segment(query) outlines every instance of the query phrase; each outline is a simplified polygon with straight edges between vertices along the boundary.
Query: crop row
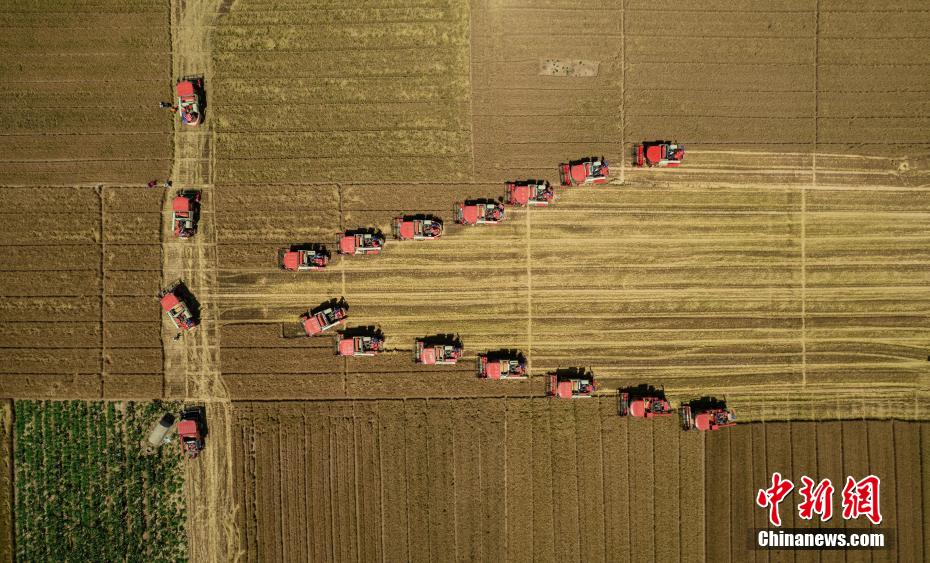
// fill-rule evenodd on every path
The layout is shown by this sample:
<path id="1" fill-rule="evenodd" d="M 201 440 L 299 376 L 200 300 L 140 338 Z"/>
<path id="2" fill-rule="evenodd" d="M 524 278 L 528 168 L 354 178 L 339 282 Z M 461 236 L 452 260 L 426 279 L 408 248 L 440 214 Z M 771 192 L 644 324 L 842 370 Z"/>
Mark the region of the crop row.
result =
<path id="1" fill-rule="evenodd" d="M 20 401 L 15 404 L 16 524 L 16 558 L 20 560 L 123 560 L 129 553 L 148 561 L 176 561 L 184 558 L 184 516 L 181 457 L 175 448 L 163 448 L 157 455 L 143 456 L 140 445 L 149 427 L 169 405 L 159 403 L 42 402 Z"/>

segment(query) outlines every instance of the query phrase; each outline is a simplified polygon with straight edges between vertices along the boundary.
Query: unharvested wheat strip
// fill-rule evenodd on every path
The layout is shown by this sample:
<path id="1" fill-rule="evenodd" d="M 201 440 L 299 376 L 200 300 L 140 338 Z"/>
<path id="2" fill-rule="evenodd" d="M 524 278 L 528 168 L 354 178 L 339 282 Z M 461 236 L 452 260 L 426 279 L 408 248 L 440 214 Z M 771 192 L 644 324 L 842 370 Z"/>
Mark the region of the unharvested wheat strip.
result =
<path id="1" fill-rule="evenodd" d="M 792 469 L 791 474 L 797 488 L 801 487 L 801 476 L 806 475 L 817 481 L 820 472 L 818 463 L 817 448 L 818 442 L 817 437 L 818 429 L 817 425 L 810 423 L 792 423 L 791 441 L 792 455 Z M 797 516 L 797 510 L 793 510 L 796 515 L 795 524 L 798 528 L 808 528 L 815 527 L 813 522 L 805 520 Z"/>
<path id="2" fill-rule="evenodd" d="M 553 461 L 550 422 L 550 401 L 540 399 L 532 400 L 532 456 L 533 464 L 531 474 L 533 493 L 533 560 L 555 560 L 555 538 L 560 536 L 555 529 L 556 523 L 553 505 L 554 488 L 550 485 L 561 478 L 553 472 Z"/>
<path id="3" fill-rule="evenodd" d="M 481 536 L 481 549 L 478 553 L 479 559 L 502 561 L 506 561 L 507 529 L 505 511 L 507 500 L 506 453 L 508 401 L 503 399 L 488 399 L 480 401 L 475 426 L 479 428 L 476 434 L 479 444 L 479 458 L 478 471 L 480 488 L 478 492 L 482 500 L 477 517 L 476 533 Z"/>
<path id="4" fill-rule="evenodd" d="M 926 497 L 928 485 L 926 478 L 921 475 L 921 461 L 920 424 L 894 421 L 893 425 L 895 450 L 896 502 L 897 509 L 896 540 L 895 546 L 899 560 L 906 561 L 918 561 L 924 559 L 923 549 L 925 538 L 922 528 L 926 513 L 922 513 L 922 498 Z M 891 491 L 884 487 L 884 478 L 882 495 L 890 495 Z"/>
<path id="5" fill-rule="evenodd" d="M 282 467 L 282 474 L 286 469 L 287 481 L 282 489 L 287 507 L 285 514 L 287 519 L 286 525 L 287 535 L 283 540 L 292 559 L 308 560 L 310 556 L 303 528 L 308 520 L 303 494 L 306 489 L 306 483 L 307 475 L 304 456 L 308 446 L 305 441 L 305 430 L 302 416 L 296 413 L 289 417 L 284 428 L 282 448 L 284 452 L 287 465 Z"/>
<path id="6" fill-rule="evenodd" d="M 655 558 L 665 561 L 675 561 L 681 553 L 681 543 L 680 531 L 676 531 L 682 518 L 680 510 L 680 494 L 679 441 L 682 434 L 677 417 L 667 417 L 662 419 L 648 420 L 630 420 L 633 425 L 648 424 L 654 426 L 652 451 L 654 452 L 655 471 L 654 478 L 654 526 Z"/>
<path id="7" fill-rule="evenodd" d="M 629 561 L 631 557 L 630 550 L 630 530 L 631 526 L 629 500 L 630 488 L 628 454 L 628 420 L 618 417 L 615 402 L 611 400 L 598 400 L 601 422 L 601 442 L 603 451 L 604 501 L 605 554 L 620 561 Z"/>
<path id="8" fill-rule="evenodd" d="M 258 548 L 258 525 L 256 480 L 255 445 L 255 417 L 254 412 L 250 407 L 248 416 L 240 419 L 240 425 L 242 448 L 242 456 L 240 460 L 243 465 L 243 481 L 241 489 L 243 493 L 240 500 L 243 506 L 242 514 L 244 547 L 247 553 L 255 553 Z"/>
<path id="9" fill-rule="evenodd" d="M 794 424 L 789 422 L 779 422 L 766 425 L 766 457 L 768 480 L 757 488 L 763 488 L 771 485 L 771 474 L 779 471 L 783 477 L 795 481 L 797 477 L 793 475 L 792 444 Z M 782 503 L 780 514 L 783 527 L 787 528 L 794 527 L 796 520 L 796 510 L 786 503 Z M 795 561 L 794 552 L 786 551 L 773 551 L 770 556 L 770 561 L 776 562 L 785 561 Z M 775 406 L 784 406 L 783 399 L 780 404 Z M 799 434 L 804 431 L 801 427 Z"/>
<path id="10" fill-rule="evenodd" d="M 572 483 L 583 483 L 590 477 L 579 473 L 577 448 L 581 447 L 577 442 L 573 402 L 552 400 L 550 404 L 551 444 L 553 482 Z M 557 560 L 562 561 L 577 560 L 580 554 L 580 520 L 579 487 L 560 487 L 553 489 L 553 504 L 555 543 L 555 555 Z"/>
<path id="11" fill-rule="evenodd" d="M 311 525 L 309 532 L 311 540 L 312 556 L 313 560 L 333 560 L 333 544 L 331 532 L 333 524 L 332 507 L 330 492 L 331 481 L 329 440 L 330 436 L 330 422 L 327 410 L 316 406 L 307 413 L 310 439 L 310 465 L 307 470 L 310 477 Z"/>
<path id="12" fill-rule="evenodd" d="M 429 427 L 427 423 L 427 402 L 423 400 L 409 400 L 404 402 L 405 406 L 406 468 L 407 475 L 406 494 L 408 511 L 407 516 L 407 550 L 409 558 L 414 561 L 429 561 L 431 549 L 430 519 L 429 515 L 430 505 L 430 481 L 432 468 L 427 442 Z"/>
<path id="13" fill-rule="evenodd" d="M 494 423 L 479 415 L 482 402 L 475 400 L 458 400 L 447 405 L 452 409 L 452 441 L 455 445 L 452 461 L 453 465 L 456 559 L 473 561 L 478 559 L 482 551 L 481 523 L 482 517 L 482 505 L 486 502 L 498 502 L 499 499 L 491 499 L 481 496 L 480 437 L 481 426 Z"/>
<path id="14" fill-rule="evenodd" d="M 927 542 L 930 541 L 930 520 L 927 516 L 930 512 L 930 491 L 927 484 L 930 479 L 930 423 L 922 421 L 919 425 L 919 443 L 921 475 L 921 481 L 923 485 L 922 505 L 918 505 L 918 509 L 921 510 L 922 518 L 922 535 L 924 542 L 924 559 L 926 560 L 930 551 L 927 547 Z"/>
<path id="15" fill-rule="evenodd" d="M 651 558 L 656 545 L 655 526 L 655 483 L 654 424 L 637 424 L 641 421 L 630 420 L 628 431 L 629 438 L 628 447 L 628 457 L 630 480 L 629 516 L 631 524 L 631 541 L 630 550 L 632 561 L 642 560 Z"/>
<path id="16" fill-rule="evenodd" d="M 874 467 L 870 459 L 869 422 L 862 420 L 842 421 L 842 449 L 843 461 L 841 481 L 835 485 L 838 501 L 847 476 L 851 476 L 858 479 L 873 473 Z M 846 561 L 855 563 L 872 561 L 871 553 L 863 551 L 851 550 L 846 552 Z M 863 527 L 864 523 L 855 521 L 842 519 L 841 511 L 835 518 L 840 518 L 844 527 L 849 528 Z M 851 403 L 848 407 L 851 411 L 862 404 Z M 884 497 L 881 502 L 884 504 Z"/>
<path id="17" fill-rule="evenodd" d="M 704 560 L 705 556 L 705 459 L 704 438 L 703 434 L 690 432 L 679 435 L 678 469 L 679 473 L 679 507 L 680 561 Z"/>
<path id="18" fill-rule="evenodd" d="M 501 475 L 503 482 L 506 486 L 503 496 L 505 513 L 501 521 L 505 523 L 506 561 L 531 561 L 533 554 L 534 517 L 533 490 L 533 480 L 534 472 L 532 411 L 534 399 L 510 399 L 506 405 L 506 428 L 504 449 L 506 454 L 504 462 L 505 470 Z"/>
<path id="19" fill-rule="evenodd" d="M 363 560 L 377 560 L 382 558 L 381 547 L 381 498 L 380 449 L 378 438 L 377 407 L 370 403 L 352 403 L 356 418 L 354 427 L 356 442 L 355 450 L 358 497 L 357 501 L 359 526 L 359 557 Z"/>
<path id="20" fill-rule="evenodd" d="M 429 508 L 428 512 L 430 544 L 429 554 L 431 559 L 435 560 L 456 551 L 456 516 L 455 503 L 456 493 L 455 470 L 455 437 L 452 424 L 453 401 L 443 400 L 436 400 L 427 402 L 427 447 L 425 452 L 429 457 Z"/>
<path id="21" fill-rule="evenodd" d="M 578 492 L 579 533 L 582 538 L 579 547 L 579 558 L 583 561 L 594 561 L 603 560 L 609 556 L 605 553 L 604 488 L 604 456 L 602 444 L 601 413 L 600 400 L 587 400 L 585 401 L 573 401 L 577 460 L 578 483 L 583 484 L 577 488 Z"/>
<path id="22" fill-rule="evenodd" d="M 357 533 L 358 517 L 355 499 L 355 471 L 352 454 L 355 447 L 355 439 L 352 421 L 341 412 L 334 414 L 330 437 L 335 459 L 333 476 L 335 480 L 334 495 L 334 512 L 339 517 L 334 519 L 336 550 L 337 558 L 344 560 L 358 560 L 357 541 Z"/>
<path id="23" fill-rule="evenodd" d="M 705 479 L 704 483 L 706 504 L 705 511 L 705 558 L 709 561 L 730 561 L 730 540 L 732 531 L 730 518 L 731 506 L 731 492 L 730 483 L 731 479 L 730 458 L 730 432 L 712 432 L 705 436 Z"/>
<path id="24" fill-rule="evenodd" d="M 844 479 L 843 470 L 842 423 L 835 421 L 822 421 L 816 423 L 816 433 L 817 475 L 808 475 L 816 482 L 823 479 L 829 479 L 834 488 L 834 499 L 841 492 Z M 823 551 L 820 555 L 820 560 L 824 563 L 829 563 L 845 561 L 845 554 L 837 551 Z M 821 522 L 818 516 L 814 516 L 816 527 L 840 527 L 841 515 L 835 512 L 834 520 L 826 522 Z"/>
<path id="25" fill-rule="evenodd" d="M 376 406 L 378 414 L 381 482 L 382 492 L 380 501 L 381 523 L 380 533 L 383 547 L 383 556 L 394 556 L 400 561 L 413 559 L 408 555 L 407 527 L 408 515 L 406 447 L 406 427 L 403 401 L 377 401 Z"/>
<path id="26" fill-rule="evenodd" d="M 766 446 L 767 424 L 751 424 L 751 432 L 752 448 L 750 465 L 751 475 L 750 479 L 752 496 L 756 494 L 757 490 L 770 484 L 771 474 L 767 473 L 766 458 Z M 757 507 L 752 513 L 752 519 L 745 525 L 757 528 L 765 528 L 770 526 L 767 513 Z M 769 559 L 768 551 L 760 550 L 755 552 L 755 561 L 762 563 L 767 563 Z"/>
<path id="27" fill-rule="evenodd" d="M 902 483 L 898 474 L 899 468 L 895 465 L 897 447 L 907 448 L 907 445 L 896 443 L 892 420 L 872 420 L 868 422 L 869 473 L 878 476 L 881 480 L 880 498 L 882 521 L 882 527 L 899 528 L 898 521 L 897 490 L 902 488 L 912 494 L 918 485 L 914 483 Z M 853 522 L 853 526 L 869 527 L 869 522 L 864 516 Z M 857 479 L 861 479 L 867 475 L 848 473 Z M 889 559 L 893 559 L 895 555 L 889 554 Z"/>
<path id="28" fill-rule="evenodd" d="M 729 430 L 730 438 L 729 462 L 730 466 L 730 492 L 726 498 L 729 499 L 731 515 L 731 536 L 729 557 L 731 561 L 748 561 L 755 555 L 747 541 L 754 518 L 755 509 L 754 498 L 755 490 L 753 480 L 753 429 L 755 425 L 742 425 Z M 716 502 L 723 502 L 723 499 L 715 499 Z"/>
<path id="29" fill-rule="evenodd" d="M 277 489 L 275 482 L 278 472 L 279 462 L 278 455 L 278 424 L 267 418 L 256 431 L 256 471 L 257 493 L 258 547 L 261 553 L 271 557 L 279 553 L 279 529 L 276 515 L 280 512 Z"/>

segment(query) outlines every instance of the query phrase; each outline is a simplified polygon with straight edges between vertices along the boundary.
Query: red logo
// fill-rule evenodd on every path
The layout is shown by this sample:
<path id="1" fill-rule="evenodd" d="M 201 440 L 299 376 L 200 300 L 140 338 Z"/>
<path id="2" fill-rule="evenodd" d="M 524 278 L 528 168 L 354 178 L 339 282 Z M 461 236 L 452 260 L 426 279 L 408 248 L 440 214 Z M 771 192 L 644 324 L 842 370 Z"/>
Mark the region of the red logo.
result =
<path id="1" fill-rule="evenodd" d="M 760 489 L 757 494 L 756 501 L 757 505 L 763 508 L 769 507 L 769 520 L 775 526 L 781 526 L 781 520 L 779 512 L 779 505 L 784 499 L 794 488 L 794 484 L 790 480 L 782 479 L 781 473 L 775 472 L 772 476 L 772 486 L 767 489 Z"/>
<path id="2" fill-rule="evenodd" d="M 842 490 L 842 515 L 845 520 L 852 520 L 864 516 L 873 524 L 877 525 L 881 523 L 883 518 L 880 511 L 880 479 L 876 476 L 870 475 L 858 481 L 849 475 Z M 835 489 L 830 479 L 824 479 L 818 482 L 806 475 L 801 477 L 802 486 L 796 492 L 804 499 L 797 506 L 799 517 L 804 520 L 812 520 L 816 514 L 822 522 L 829 521 L 833 515 L 833 497 Z M 768 508 L 770 521 L 773 526 L 781 527 L 779 505 L 796 487 L 791 480 L 783 478 L 780 473 L 774 471 L 770 487 L 758 490 L 755 503 L 762 508 Z"/>
<path id="3" fill-rule="evenodd" d="M 874 524 L 880 524 L 883 518 L 880 512 L 879 497 L 880 479 L 876 476 L 870 475 L 857 482 L 852 476 L 848 476 L 842 492 L 843 514 L 844 519 L 855 519 L 864 515 Z"/>

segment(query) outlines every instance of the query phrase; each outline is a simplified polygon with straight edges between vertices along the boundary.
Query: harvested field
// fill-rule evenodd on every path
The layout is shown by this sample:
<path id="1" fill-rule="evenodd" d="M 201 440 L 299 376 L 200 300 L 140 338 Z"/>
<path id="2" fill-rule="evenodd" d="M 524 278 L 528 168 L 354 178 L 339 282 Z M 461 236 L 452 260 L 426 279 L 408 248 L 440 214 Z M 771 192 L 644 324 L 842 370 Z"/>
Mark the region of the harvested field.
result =
<path id="1" fill-rule="evenodd" d="M 237 403 L 234 434 L 235 482 L 242 540 L 247 559 L 376 556 L 431 560 L 448 556 L 476 560 L 504 560 L 532 556 L 544 560 L 641 560 L 645 559 L 743 561 L 754 556 L 746 544 L 751 528 L 765 526 L 765 512 L 754 505 L 755 490 L 767 485 L 773 470 L 799 483 L 801 474 L 841 482 L 848 473 L 860 477 L 873 473 L 882 476 L 882 509 L 887 521 L 878 530 L 896 529 L 898 539 L 893 549 L 875 554 L 889 560 L 919 558 L 926 540 L 916 505 L 922 480 L 919 450 L 926 424 L 891 421 L 745 424 L 729 431 L 709 434 L 681 433 L 674 418 L 649 423 L 617 417 L 614 400 L 564 402 L 529 399 L 506 399 Z M 781 508 L 786 527 L 792 525 L 792 505 L 786 501 Z M 556 487 L 556 482 L 579 483 L 578 487 Z M 771 552 L 774 559 L 793 553 Z"/>
<path id="2" fill-rule="evenodd" d="M 0 26 L 4 29 L 1 42 L 0 73 L 6 78 L 0 89 L 5 99 L 12 101 L 0 114 L 4 129 L 0 144 L 0 185 L 25 185 L 29 186 L 89 184 L 142 184 L 154 177 L 164 177 L 170 167 L 172 116 L 158 108 L 158 101 L 170 99 L 170 63 L 167 3 L 150 0 L 104 0 L 92 3 L 60 2 L 53 6 L 9 4 L 0 10 Z"/>

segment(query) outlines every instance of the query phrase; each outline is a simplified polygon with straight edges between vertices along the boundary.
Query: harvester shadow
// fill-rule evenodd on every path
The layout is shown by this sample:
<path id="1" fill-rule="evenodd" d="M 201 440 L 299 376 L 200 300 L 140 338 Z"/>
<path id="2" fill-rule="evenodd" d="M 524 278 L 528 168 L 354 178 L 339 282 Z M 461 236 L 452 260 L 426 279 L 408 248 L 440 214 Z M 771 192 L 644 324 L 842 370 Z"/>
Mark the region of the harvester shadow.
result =
<path id="1" fill-rule="evenodd" d="M 709 396 L 705 396 L 700 398 L 690 400 L 682 403 L 683 406 L 686 405 L 691 407 L 693 411 L 698 412 L 709 410 L 726 408 L 726 403 L 725 399 L 721 399 Z"/>
<path id="2" fill-rule="evenodd" d="M 344 296 L 339 298 L 333 298 L 322 303 L 316 307 L 310 310 L 310 314 L 314 315 L 327 309 L 332 308 L 342 308 L 347 311 L 349 310 L 349 306 Z"/>
<path id="3" fill-rule="evenodd" d="M 487 354 L 488 361 L 509 360 L 516 360 L 522 364 L 526 361 L 524 353 L 517 349 L 497 349 L 499 350 L 488 351 Z"/>
<path id="4" fill-rule="evenodd" d="M 555 370 L 548 373 L 556 375 L 558 379 L 572 379 L 590 376 L 591 370 L 585 367 L 568 367 L 564 368 L 558 368 Z"/>
<path id="5" fill-rule="evenodd" d="M 373 325 L 366 326 L 362 326 L 352 327 L 339 331 L 339 333 L 343 338 L 366 337 L 375 337 L 383 339 L 383 333 L 379 326 Z"/>
<path id="6" fill-rule="evenodd" d="M 206 439 L 209 433 L 205 407 L 202 405 L 186 406 L 182 411 L 182 416 L 177 419 L 180 420 L 189 418 L 197 421 L 196 422 L 202 438 Z"/>
<path id="7" fill-rule="evenodd" d="M 655 386 L 648 384 L 639 384 L 639 385 L 623 387 L 618 389 L 618 393 L 628 393 L 630 397 L 654 397 L 662 400 L 666 400 L 666 395 L 663 388 L 656 388 Z"/>
<path id="8" fill-rule="evenodd" d="M 327 259 L 331 259 L 331 253 L 323 243 L 298 243 L 290 245 L 287 249 L 291 252 L 306 251 L 325 255 Z"/>
<path id="9" fill-rule="evenodd" d="M 457 334 L 446 333 L 448 334 L 438 334 L 426 336 L 421 339 L 425 347 L 436 346 L 447 346 L 445 345 L 461 347 L 462 343 L 460 336 Z"/>
<path id="10" fill-rule="evenodd" d="M 384 237 L 383 231 L 379 228 L 371 227 L 360 227 L 353 229 L 348 229 L 343 233 L 348 236 L 363 235 L 367 234 L 383 239 Z"/>
<path id="11" fill-rule="evenodd" d="M 172 290 L 178 298 L 180 300 L 186 304 L 189 311 L 194 320 L 199 323 L 201 319 L 201 313 L 202 309 L 201 304 L 182 280 L 177 280 L 172 286 Z"/>

